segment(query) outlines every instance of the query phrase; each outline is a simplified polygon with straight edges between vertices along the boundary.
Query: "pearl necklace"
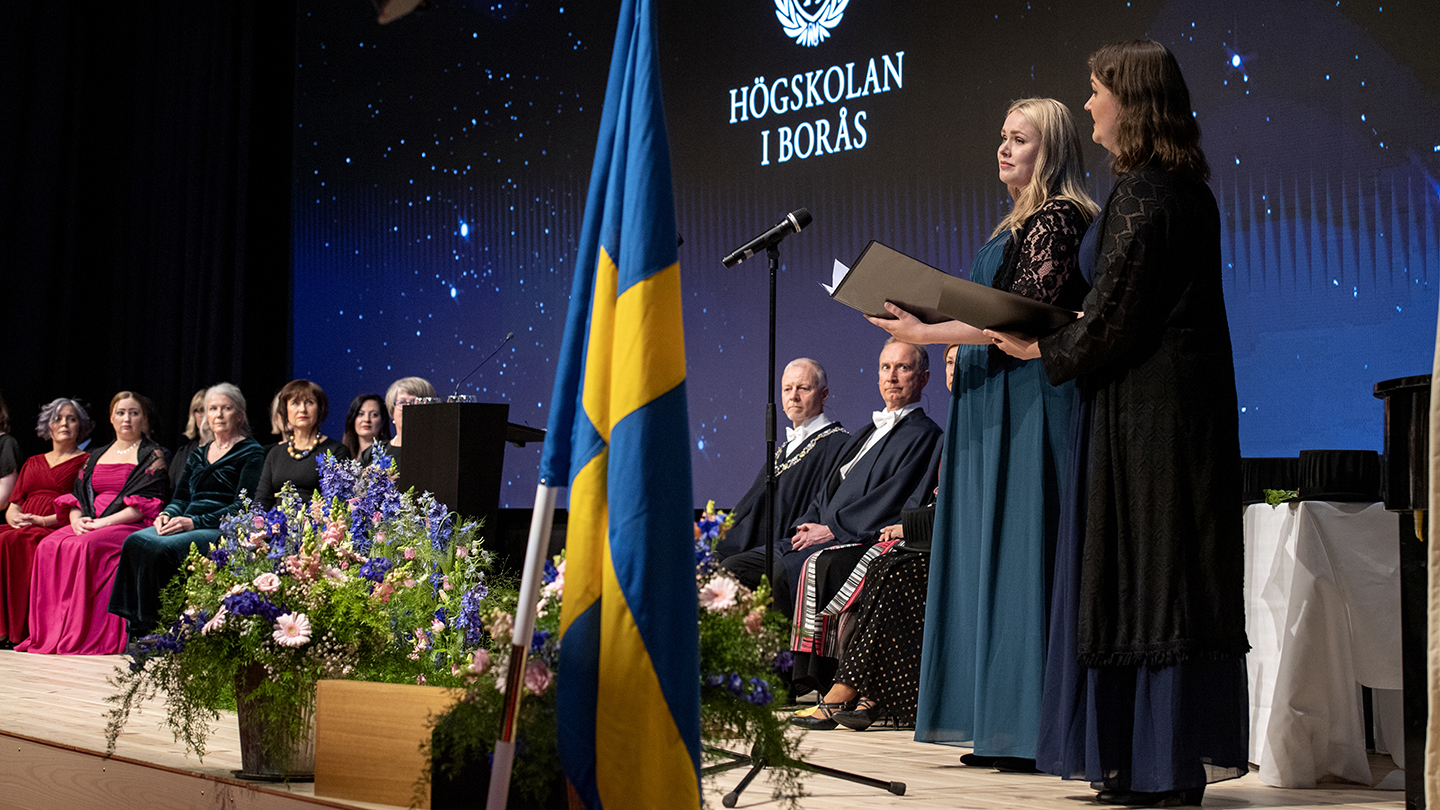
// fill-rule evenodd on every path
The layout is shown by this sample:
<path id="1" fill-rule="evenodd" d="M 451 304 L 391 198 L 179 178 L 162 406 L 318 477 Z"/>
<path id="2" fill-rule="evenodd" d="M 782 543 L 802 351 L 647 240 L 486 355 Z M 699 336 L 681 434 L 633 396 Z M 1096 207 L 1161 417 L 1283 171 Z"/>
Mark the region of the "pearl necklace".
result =
<path id="1" fill-rule="evenodd" d="M 141 442 L 137 439 L 130 447 L 123 449 L 118 448 L 114 451 L 117 456 L 127 454 L 133 452 Z"/>
<path id="2" fill-rule="evenodd" d="M 294 459 L 298 460 L 302 460 L 308 457 L 326 438 L 323 434 L 319 434 L 314 439 L 308 449 L 301 450 L 296 447 L 293 437 L 286 442 L 285 446 L 289 455 Z"/>

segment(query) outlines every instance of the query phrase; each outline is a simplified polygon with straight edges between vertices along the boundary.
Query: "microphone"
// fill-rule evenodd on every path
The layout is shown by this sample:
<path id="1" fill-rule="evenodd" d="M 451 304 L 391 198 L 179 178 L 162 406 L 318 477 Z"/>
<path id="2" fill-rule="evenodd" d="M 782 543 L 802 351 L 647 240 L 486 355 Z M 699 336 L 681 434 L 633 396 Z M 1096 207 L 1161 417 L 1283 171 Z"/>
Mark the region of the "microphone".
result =
<path id="1" fill-rule="evenodd" d="M 798 233 L 814 220 L 807 208 L 800 208 L 786 215 L 785 219 L 725 257 L 721 263 L 726 267 L 731 267 L 758 253 L 775 245 L 792 233 Z"/>
<path id="2" fill-rule="evenodd" d="M 502 340 L 495 350 L 485 357 L 474 369 L 458 382 L 453 393 L 449 398 L 450 401 L 459 401 L 459 390 L 462 384 L 467 380 L 499 352 L 507 342 L 515 336 L 515 332 L 509 332 Z"/>

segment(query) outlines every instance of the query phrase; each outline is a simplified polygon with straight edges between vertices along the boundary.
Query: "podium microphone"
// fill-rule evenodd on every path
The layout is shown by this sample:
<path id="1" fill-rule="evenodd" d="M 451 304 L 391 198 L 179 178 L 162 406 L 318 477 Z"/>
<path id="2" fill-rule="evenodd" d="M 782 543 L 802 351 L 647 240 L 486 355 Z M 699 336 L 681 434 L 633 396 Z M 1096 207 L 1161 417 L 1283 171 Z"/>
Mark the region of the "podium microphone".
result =
<path id="1" fill-rule="evenodd" d="M 721 263 L 726 267 L 731 267 L 748 258 L 777 244 L 792 233 L 798 233 L 814 220 L 807 208 L 800 208 L 786 215 L 785 219 L 725 257 Z"/>
<path id="2" fill-rule="evenodd" d="M 485 357 L 474 369 L 458 382 L 449 400 L 453 402 L 459 400 L 459 390 L 462 384 L 467 380 L 499 352 L 507 342 L 515 336 L 515 333 L 509 332 L 502 340 L 495 350 Z"/>

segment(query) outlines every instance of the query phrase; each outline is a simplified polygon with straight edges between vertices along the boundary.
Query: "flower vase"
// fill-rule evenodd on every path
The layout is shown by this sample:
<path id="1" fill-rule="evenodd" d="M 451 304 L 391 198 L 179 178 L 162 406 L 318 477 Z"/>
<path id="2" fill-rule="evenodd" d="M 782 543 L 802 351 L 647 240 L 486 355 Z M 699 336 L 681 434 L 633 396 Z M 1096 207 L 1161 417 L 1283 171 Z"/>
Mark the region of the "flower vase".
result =
<path id="1" fill-rule="evenodd" d="M 267 751 L 264 741 L 265 712 L 261 711 L 263 698 L 259 698 L 253 693 L 266 677 L 263 666 L 252 663 L 241 669 L 236 675 L 236 697 L 242 765 L 241 770 L 235 773 L 238 778 L 259 781 L 313 781 L 315 756 L 315 718 L 313 697 L 303 711 L 305 734 L 285 740 L 280 752 Z"/>

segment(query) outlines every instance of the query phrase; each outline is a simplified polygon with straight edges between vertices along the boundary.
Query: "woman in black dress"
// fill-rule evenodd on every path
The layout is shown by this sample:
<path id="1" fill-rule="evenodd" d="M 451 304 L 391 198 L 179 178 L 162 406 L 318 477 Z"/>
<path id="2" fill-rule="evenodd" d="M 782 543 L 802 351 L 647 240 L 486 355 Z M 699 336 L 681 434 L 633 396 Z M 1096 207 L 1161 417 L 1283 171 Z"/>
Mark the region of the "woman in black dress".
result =
<path id="1" fill-rule="evenodd" d="M 1248 771 L 1248 701 L 1237 401 L 1230 339 L 1222 292 L 1219 214 L 1186 85 L 1173 54 L 1153 40 L 1106 45 L 1090 57 L 1094 139 L 1111 153 L 1116 182 L 1103 211 L 1081 245 L 1081 270 L 1094 281 L 1081 318 L 1037 342 L 990 332 L 1000 348 L 1016 357 L 1040 357 L 1052 383 L 1078 379 L 1082 395 L 1076 457 L 1080 462 L 1058 541 L 1038 767 L 1063 777 L 1101 783 L 1099 802 L 1139 806 L 1199 805 L 1207 783 L 1240 777 Z"/>
<path id="2" fill-rule="evenodd" d="M 267 510 L 273 507 L 283 483 L 292 483 L 303 502 L 308 502 L 319 483 L 319 461 L 328 452 L 341 459 L 351 458 L 351 452 L 345 445 L 319 432 L 328 412 L 328 400 L 322 388 L 313 382 L 301 379 L 289 382 L 279 391 L 278 398 L 286 439 L 268 451 L 261 474 L 255 500 L 260 507 Z"/>
<path id="3" fill-rule="evenodd" d="M 347 413 L 342 443 L 349 449 L 351 458 L 358 458 L 362 466 L 370 466 L 376 444 L 382 445 L 391 438 L 391 427 L 383 396 L 374 393 L 359 395 L 352 401 Z"/>

